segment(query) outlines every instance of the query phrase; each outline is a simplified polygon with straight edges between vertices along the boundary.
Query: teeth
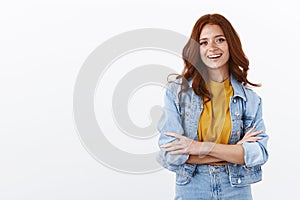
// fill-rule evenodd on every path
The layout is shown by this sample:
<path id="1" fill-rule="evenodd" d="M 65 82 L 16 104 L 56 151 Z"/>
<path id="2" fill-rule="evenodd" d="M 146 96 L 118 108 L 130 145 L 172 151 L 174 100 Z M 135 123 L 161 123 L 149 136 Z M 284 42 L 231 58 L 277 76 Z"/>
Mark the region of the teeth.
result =
<path id="1" fill-rule="evenodd" d="M 217 55 L 211 55 L 207 57 L 209 58 L 217 58 L 221 56 L 221 54 L 215 54 Z"/>

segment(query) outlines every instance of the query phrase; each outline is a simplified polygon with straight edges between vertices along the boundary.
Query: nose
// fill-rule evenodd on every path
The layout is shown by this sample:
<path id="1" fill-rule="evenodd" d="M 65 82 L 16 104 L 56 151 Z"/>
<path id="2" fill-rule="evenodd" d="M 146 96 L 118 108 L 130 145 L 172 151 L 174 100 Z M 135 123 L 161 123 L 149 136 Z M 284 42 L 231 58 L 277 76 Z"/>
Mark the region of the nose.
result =
<path id="1" fill-rule="evenodd" d="M 218 50 L 218 48 L 216 47 L 212 47 L 214 48 L 210 48 L 209 51 L 209 52 L 213 52 L 212 53 Z"/>
<path id="2" fill-rule="evenodd" d="M 218 49 L 215 43 L 213 42 L 211 42 L 208 47 L 208 50 L 211 52 L 213 52 L 217 50 Z"/>

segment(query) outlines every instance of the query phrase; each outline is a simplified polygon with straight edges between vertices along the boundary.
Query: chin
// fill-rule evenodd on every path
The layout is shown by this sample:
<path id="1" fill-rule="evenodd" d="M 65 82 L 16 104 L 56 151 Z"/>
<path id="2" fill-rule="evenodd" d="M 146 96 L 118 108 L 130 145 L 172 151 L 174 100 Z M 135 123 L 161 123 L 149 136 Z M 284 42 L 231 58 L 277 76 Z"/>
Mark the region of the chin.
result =
<path id="1" fill-rule="evenodd" d="M 206 64 L 207 68 L 212 69 L 218 69 L 222 68 L 226 66 L 226 63 L 208 63 L 210 64 Z"/>
<path id="2" fill-rule="evenodd" d="M 222 67 L 219 65 L 214 66 L 208 65 L 207 65 L 207 68 L 212 69 L 220 69 Z"/>

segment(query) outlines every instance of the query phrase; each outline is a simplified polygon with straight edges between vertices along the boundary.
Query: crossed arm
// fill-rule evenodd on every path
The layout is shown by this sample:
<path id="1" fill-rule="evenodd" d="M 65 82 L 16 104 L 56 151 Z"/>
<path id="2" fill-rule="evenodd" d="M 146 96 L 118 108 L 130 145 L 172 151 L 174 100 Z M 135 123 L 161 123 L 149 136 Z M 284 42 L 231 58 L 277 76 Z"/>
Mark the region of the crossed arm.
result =
<path id="1" fill-rule="evenodd" d="M 245 135 L 238 143 L 233 145 L 227 144 L 218 144 L 210 142 L 200 142 L 173 132 L 166 132 L 165 135 L 171 136 L 176 138 L 179 140 L 160 146 L 166 151 L 167 151 L 171 154 L 190 154 L 189 159 L 185 162 L 189 163 L 200 164 L 207 164 L 217 162 L 225 161 L 237 164 L 245 164 L 244 157 L 244 150 L 242 146 L 242 142 L 254 142 L 262 138 L 256 136 L 263 131 L 254 131 L 255 126 L 248 131 Z"/>

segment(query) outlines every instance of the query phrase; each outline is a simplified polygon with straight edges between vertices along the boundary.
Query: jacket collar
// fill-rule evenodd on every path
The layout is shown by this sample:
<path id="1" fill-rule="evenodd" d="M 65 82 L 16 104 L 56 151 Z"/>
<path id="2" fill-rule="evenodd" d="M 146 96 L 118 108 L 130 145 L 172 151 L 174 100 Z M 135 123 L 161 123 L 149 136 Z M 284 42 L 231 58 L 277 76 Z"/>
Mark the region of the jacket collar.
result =
<path id="1" fill-rule="evenodd" d="M 233 98 L 239 97 L 243 99 L 245 101 L 247 101 L 246 94 L 245 96 L 244 86 L 234 78 L 232 74 L 231 73 L 230 78 L 231 84 L 233 88 L 234 93 Z M 190 80 L 189 82 L 188 80 L 189 87 L 192 87 L 192 80 Z"/>
<path id="2" fill-rule="evenodd" d="M 231 84 L 233 88 L 234 93 L 233 98 L 239 97 L 243 99 L 245 101 L 247 101 L 246 94 L 245 96 L 244 86 L 234 78 L 232 74 L 231 73 L 230 78 Z"/>

